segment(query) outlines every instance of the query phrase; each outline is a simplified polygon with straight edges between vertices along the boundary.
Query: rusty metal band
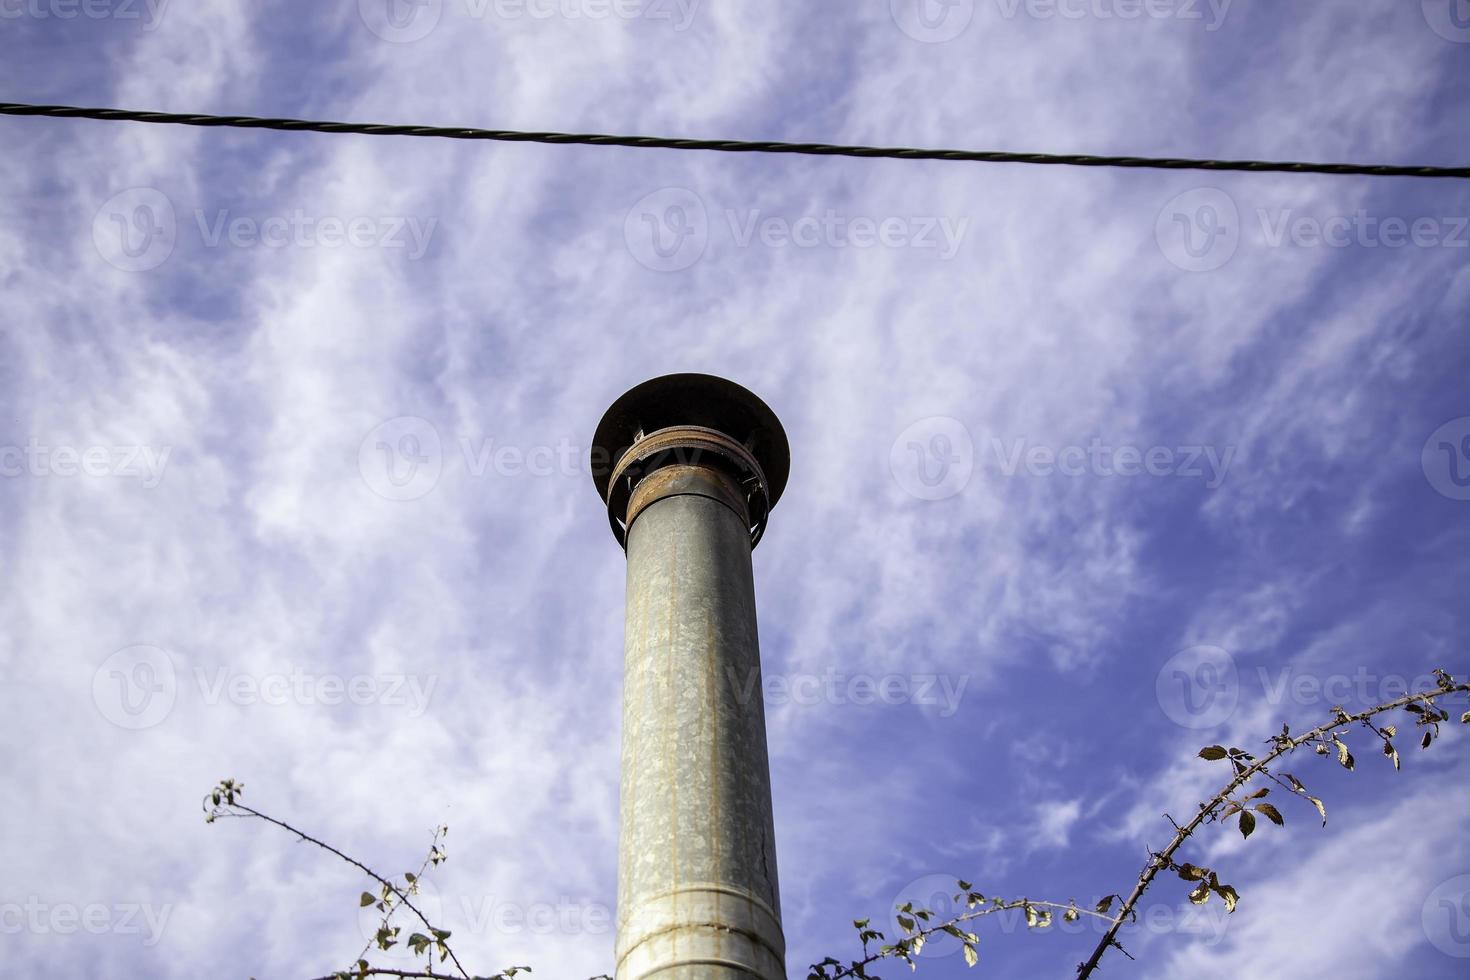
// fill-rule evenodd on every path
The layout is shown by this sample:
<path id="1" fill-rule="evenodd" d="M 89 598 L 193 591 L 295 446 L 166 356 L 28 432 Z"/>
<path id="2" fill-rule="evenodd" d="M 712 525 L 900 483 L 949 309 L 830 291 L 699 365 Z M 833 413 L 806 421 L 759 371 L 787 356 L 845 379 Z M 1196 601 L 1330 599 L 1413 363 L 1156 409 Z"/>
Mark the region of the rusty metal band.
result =
<path id="1" fill-rule="evenodd" d="M 734 477 L 721 468 L 702 465 L 675 463 L 658 469 L 638 481 L 632 492 L 624 520 L 625 528 L 630 531 L 639 514 L 651 504 L 667 497 L 685 495 L 706 497 L 725 505 L 739 518 L 746 527 L 750 526 L 749 505 L 744 492 Z"/>
<path id="2" fill-rule="evenodd" d="M 763 533 L 769 511 L 769 487 L 764 473 L 754 455 L 742 444 L 717 430 L 696 426 L 678 426 L 655 431 L 639 440 L 619 457 L 609 483 L 607 504 L 610 525 L 617 540 L 626 550 L 626 535 L 634 517 L 653 500 L 668 494 L 672 475 L 645 494 L 640 493 L 636 509 L 633 505 L 634 490 L 653 474 L 667 467 L 715 468 L 733 478 L 734 487 L 729 490 L 739 497 L 738 501 L 724 499 L 716 489 L 686 489 L 677 492 L 695 492 L 726 503 L 746 520 L 753 548 Z M 653 494 L 655 488 L 664 490 L 663 494 Z"/>

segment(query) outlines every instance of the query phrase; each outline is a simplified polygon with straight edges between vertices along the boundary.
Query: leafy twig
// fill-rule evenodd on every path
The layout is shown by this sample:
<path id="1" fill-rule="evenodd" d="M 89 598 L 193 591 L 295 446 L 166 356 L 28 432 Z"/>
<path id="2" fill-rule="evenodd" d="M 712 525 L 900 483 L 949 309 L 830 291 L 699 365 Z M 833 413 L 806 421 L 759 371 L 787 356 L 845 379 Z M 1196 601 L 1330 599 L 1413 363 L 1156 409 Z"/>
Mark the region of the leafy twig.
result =
<path id="1" fill-rule="evenodd" d="M 462 980 L 473 980 L 445 941 L 450 934 L 433 926 L 422 912 L 397 885 L 360 861 L 319 839 L 289 824 L 242 803 L 239 798 L 243 791 L 243 784 L 228 779 L 221 782 L 209 795 L 204 806 L 207 822 L 212 822 L 220 817 L 252 817 L 282 828 L 302 840 L 321 848 L 360 870 L 379 883 L 386 891 L 395 895 L 400 903 L 414 913 L 436 939 L 431 941 L 424 937 L 426 943 L 433 942 L 441 952 L 441 958 L 446 957 L 452 961 Z M 359 977 L 366 975 L 363 970 L 364 962 L 360 959 L 355 971 Z M 433 976 L 422 972 L 420 976 Z M 347 977 L 346 972 L 337 977 Z M 511 972 L 502 976 L 514 976 Z"/>

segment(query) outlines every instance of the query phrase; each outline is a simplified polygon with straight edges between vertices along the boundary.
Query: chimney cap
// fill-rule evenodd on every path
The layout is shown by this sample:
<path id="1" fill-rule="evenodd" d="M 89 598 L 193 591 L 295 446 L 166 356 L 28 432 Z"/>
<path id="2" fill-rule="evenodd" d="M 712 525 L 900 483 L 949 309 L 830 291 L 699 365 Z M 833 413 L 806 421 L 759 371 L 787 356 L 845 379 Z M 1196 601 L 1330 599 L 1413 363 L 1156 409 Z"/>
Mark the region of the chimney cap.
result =
<path id="1" fill-rule="evenodd" d="M 684 373 L 658 377 L 639 384 L 622 395 L 606 411 L 596 429 L 591 450 L 593 480 L 600 498 L 607 502 L 611 475 L 623 453 L 632 446 L 636 437 L 674 426 L 699 426 L 714 429 L 745 445 L 761 466 L 767 482 L 770 507 L 774 507 L 787 482 L 790 466 L 790 452 L 786 434 L 775 414 L 759 397 L 740 385 L 726 379 L 706 374 Z"/>

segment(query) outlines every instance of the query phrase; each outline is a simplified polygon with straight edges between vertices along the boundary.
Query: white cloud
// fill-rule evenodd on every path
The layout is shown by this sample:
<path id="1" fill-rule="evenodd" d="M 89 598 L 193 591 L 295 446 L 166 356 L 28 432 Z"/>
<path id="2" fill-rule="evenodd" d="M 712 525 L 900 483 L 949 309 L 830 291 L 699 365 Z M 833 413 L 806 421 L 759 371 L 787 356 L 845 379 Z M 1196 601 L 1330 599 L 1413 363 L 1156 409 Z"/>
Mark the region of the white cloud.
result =
<path id="1" fill-rule="evenodd" d="M 1057 800 L 1038 803 L 1034 806 L 1035 820 L 1035 839 L 1026 846 L 1034 848 L 1062 848 L 1069 845 L 1072 829 L 1082 815 L 1081 800 Z"/>

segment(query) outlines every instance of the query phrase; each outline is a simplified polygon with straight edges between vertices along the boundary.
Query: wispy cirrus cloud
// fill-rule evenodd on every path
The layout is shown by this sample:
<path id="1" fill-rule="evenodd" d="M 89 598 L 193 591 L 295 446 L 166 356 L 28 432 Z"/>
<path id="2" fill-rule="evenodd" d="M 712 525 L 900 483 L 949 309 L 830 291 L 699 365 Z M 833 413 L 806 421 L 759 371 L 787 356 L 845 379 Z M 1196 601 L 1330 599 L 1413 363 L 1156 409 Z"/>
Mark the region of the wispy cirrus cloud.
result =
<path id="1" fill-rule="evenodd" d="M 1244 680 L 1223 735 L 1259 738 L 1278 718 L 1258 670 L 1416 672 L 1455 657 L 1460 506 L 1425 475 L 1425 440 L 1463 415 L 1464 257 L 1452 247 L 1321 247 L 1265 233 L 1291 217 L 1451 218 L 1470 207 L 1457 186 L 1289 177 L 1122 173 L 352 138 L 7 120 L 0 365 L 12 401 L 5 444 L 76 448 L 79 462 L 0 477 L 7 733 L 34 749 L 0 764 L 13 804 L 2 828 L 12 885 L 0 901 L 49 911 L 6 938 L 10 963 L 98 977 L 339 969 L 361 946 L 352 875 L 252 825 L 203 826 L 192 807 L 220 775 L 243 778 L 256 800 L 373 862 L 408 867 L 436 823 L 451 823 L 451 860 L 434 882 L 465 961 L 584 976 L 609 968 L 615 861 L 621 559 L 590 489 L 586 441 L 610 399 L 647 376 L 689 369 L 725 374 L 761 393 L 785 421 L 795 450 L 792 483 L 755 558 L 766 669 L 774 676 L 904 678 L 906 699 L 797 698 L 769 705 L 791 972 L 847 942 L 845 894 L 876 913 L 907 882 L 936 870 L 1089 893 L 1129 879 L 1159 806 L 1193 802 L 1196 739 L 1157 700 L 1157 671 L 1181 648 L 1210 644 L 1231 653 Z M 1078 151 L 1448 160 L 1466 148 L 1445 107 L 1464 84 L 1459 45 L 1411 5 L 1228 6 L 1214 28 L 1183 18 L 1062 18 L 977 2 L 952 38 L 915 37 L 911 7 L 808 11 L 777 5 L 643 5 L 636 16 L 532 16 L 475 4 L 364 4 L 321 10 L 161 5 L 152 26 L 22 16 L 5 28 L 19 99 L 390 121 Z M 1320 872 L 1356 892 L 1382 872 L 1383 821 L 1416 818 L 1423 832 L 1414 889 L 1452 830 L 1417 788 L 1397 807 L 1301 842 L 1300 873 L 1261 881 L 1259 907 L 1291 907 Z M 1344 958 L 1432 975 L 1452 961 L 1400 909 Z M 1175 934 L 1149 951 L 1161 963 L 1256 963 L 1235 932 L 1210 949 Z M 157 480 L 83 470 L 86 450 L 151 449 Z M 995 970 L 1021 975 L 1076 961 L 1075 949 L 994 947 Z M 1214 451 L 1218 482 L 1147 468 L 1150 449 Z M 993 449 L 1019 443 L 1056 459 L 1105 443 L 1108 466 L 1010 465 Z M 1224 193 L 1239 232 L 1224 262 L 1216 239 L 1198 190 Z M 108 929 L 62 929 L 50 909 L 106 905 Z M 158 942 L 118 926 L 125 905 L 153 911 Z M 924 704 L 913 677 L 947 681 L 953 703 Z M 1345 854 L 1369 854 L 1349 882 Z"/>

